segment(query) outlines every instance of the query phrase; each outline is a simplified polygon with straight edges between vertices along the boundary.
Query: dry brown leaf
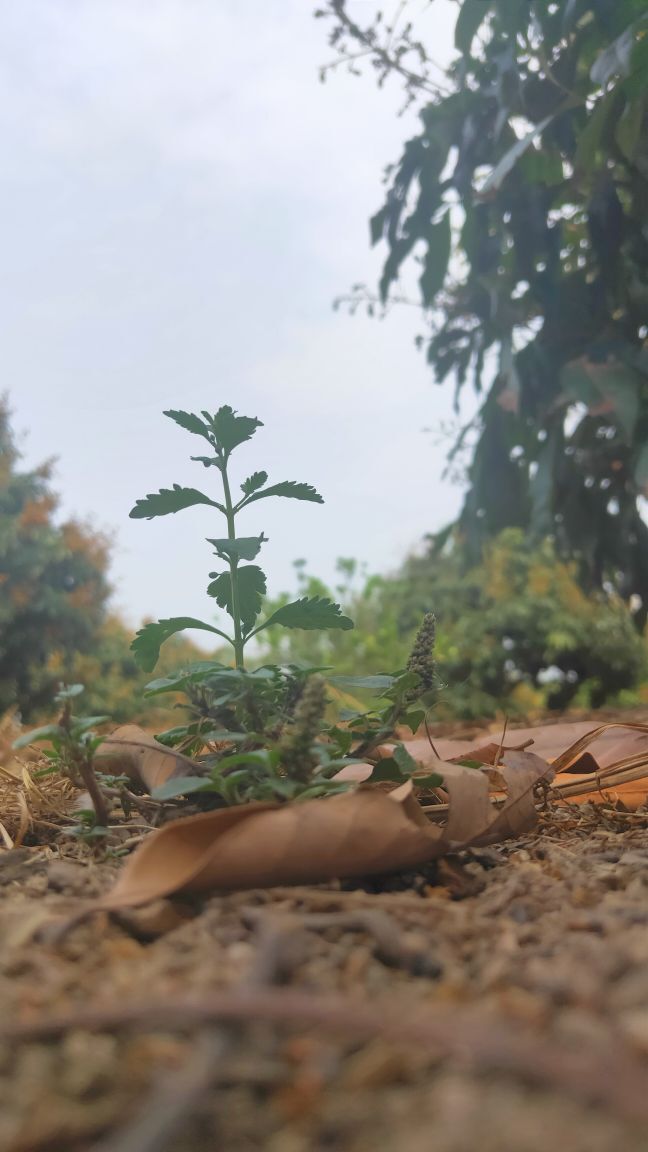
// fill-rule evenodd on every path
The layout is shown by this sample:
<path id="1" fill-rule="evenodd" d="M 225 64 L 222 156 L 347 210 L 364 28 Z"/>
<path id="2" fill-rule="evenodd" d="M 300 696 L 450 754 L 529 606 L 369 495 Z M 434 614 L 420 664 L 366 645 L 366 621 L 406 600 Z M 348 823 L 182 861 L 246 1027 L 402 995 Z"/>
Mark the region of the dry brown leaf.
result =
<path id="1" fill-rule="evenodd" d="M 538 780 L 551 777 L 552 769 L 537 757 L 517 752 L 518 762 L 500 767 L 497 785 L 506 789 L 498 808 L 489 800 L 489 780 L 486 772 L 436 761 L 433 767 L 443 773 L 450 801 L 447 825 L 430 824 L 415 797 L 411 780 L 390 793 L 369 786 L 340 796 L 282 805 L 250 804 L 179 819 L 150 834 L 129 859 L 114 889 L 100 905 L 105 908 L 131 907 L 168 894 L 312 883 L 402 870 L 419 866 L 461 845 L 486 843 L 527 829 L 533 801 L 524 799 Z"/>
<path id="2" fill-rule="evenodd" d="M 503 755 L 505 761 L 513 740 L 518 746 L 526 746 L 531 740 L 533 752 L 552 764 L 556 774 L 552 790 L 555 797 L 572 801 L 616 802 L 621 800 L 626 808 L 634 809 L 648 803 L 648 725 L 612 722 L 592 727 L 591 722 L 580 721 L 542 725 L 509 733 Z M 441 754 L 453 759 L 477 759 L 485 763 L 494 763 L 496 744 L 481 745 L 479 741 L 439 740 L 436 747 Z M 422 762 L 428 757 L 429 745 L 424 739 L 407 744 L 411 754 Z"/>
<path id="3" fill-rule="evenodd" d="M 100 771 L 118 775 L 126 775 L 133 783 L 143 786 L 149 793 L 169 779 L 197 774 L 197 765 L 190 759 L 175 751 L 169 749 L 138 725 L 128 724 L 119 727 L 106 737 L 97 752 L 95 762 Z"/>

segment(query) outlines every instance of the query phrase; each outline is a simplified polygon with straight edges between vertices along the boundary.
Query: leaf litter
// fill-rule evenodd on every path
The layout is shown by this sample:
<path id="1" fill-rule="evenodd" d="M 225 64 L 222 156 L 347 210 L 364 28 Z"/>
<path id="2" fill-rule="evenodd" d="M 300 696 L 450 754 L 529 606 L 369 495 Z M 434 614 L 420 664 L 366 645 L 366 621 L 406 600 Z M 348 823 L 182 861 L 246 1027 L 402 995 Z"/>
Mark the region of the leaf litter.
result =
<path id="1" fill-rule="evenodd" d="M 506 742 L 460 741 L 408 742 L 421 776 L 443 775 L 443 789 L 417 792 L 416 778 L 396 789 L 363 783 L 346 795 L 279 806 L 253 805 L 180 817 L 147 834 L 128 860 L 98 863 L 87 844 L 61 848 L 33 818 L 25 847 L 0 854 L 0 1105 L 0 1146 L 10 1149 L 190 1150 L 215 1146 L 305 1150 L 322 1145 L 356 1152 L 374 1142 L 389 1150 L 437 1148 L 442 1152 L 543 1150 L 551 1139 L 582 1152 L 643 1149 L 648 1112 L 647 917 L 648 816 L 644 810 L 648 727 L 567 725 L 537 727 L 508 734 Z M 194 773 L 195 765 L 132 729 L 112 734 L 111 766 L 148 791 L 171 777 Z M 73 916 L 80 904 L 104 912 L 90 924 L 78 923 L 55 945 L 40 930 L 47 919 Z"/>

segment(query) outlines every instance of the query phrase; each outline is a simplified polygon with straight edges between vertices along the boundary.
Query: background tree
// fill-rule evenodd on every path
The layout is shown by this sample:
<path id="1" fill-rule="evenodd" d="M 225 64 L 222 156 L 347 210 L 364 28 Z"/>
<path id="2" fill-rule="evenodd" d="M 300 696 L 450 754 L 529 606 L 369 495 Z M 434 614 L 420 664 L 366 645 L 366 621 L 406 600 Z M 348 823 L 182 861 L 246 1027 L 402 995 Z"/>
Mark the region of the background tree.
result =
<path id="1" fill-rule="evenodd" d="M 11 432 L 7 402 L 0 402 L 0 712 L 16 704 L 25 720 L 38 708 L 48 703 L 61 680 L 68 679 L 76 654 L 89 650 L 97 639 L 110 589 L 107 580 L 108 540 L 73 521 L 57 524 L 54 518 L 58 502 L 50 487 L 51 463 L 30 471 L 19 471 L 19 455 Z"/>
<path id="2" fill-rule="evenodd" d="M 458 527 L 465 557 L 476 564 L 485 542 L 507 527 L 521 526 L 537 538 L 553 538 L 560 554 L 575 558 L 583 587 L 616 589 L 632 606 L 641 627 L 648 613 L 648 534 L 637 500 L 648 493 L 648 15 L 645 0 L 458 0 L 455 31 L 456 59 L 443 76 L 429 55 L 434 4 L 427 5 L 414 28 L 407 20 L 407 0 L 390 25 L 375 8 L 372 22 L 360 24 L 350 17 L 344 0 L 329 0 L 317 15 L 333 20 L 330 41 L 339 55 L 323 72 L 346 62 L 353 72 L 368 60 L 383 84 L 391 75 L 402 80 L 407 100 L 419 103 L 421 129 L 405 143 L 401 158 L 388 172 L 385 202 L 371 220 L 371 239 L 388 247 L 377 298 L 385 306 L 393 299 L 402 269 L 418 260 L 420 299 L 431 325 L 423 344 L 438 383 L 454 378 L 457 395 L 468 379 L 483 399 L 475 425 L 464 430 L 454 451 L 472 441 L 467 494 Z"/>

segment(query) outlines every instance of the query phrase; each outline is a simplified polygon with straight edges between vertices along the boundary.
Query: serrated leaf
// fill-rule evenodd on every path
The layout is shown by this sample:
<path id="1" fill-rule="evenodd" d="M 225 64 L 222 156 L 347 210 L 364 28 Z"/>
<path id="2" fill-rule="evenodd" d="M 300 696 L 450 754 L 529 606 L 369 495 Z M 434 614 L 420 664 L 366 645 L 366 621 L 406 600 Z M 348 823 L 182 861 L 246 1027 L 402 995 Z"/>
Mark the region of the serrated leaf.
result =
<path id="1" fill-rule="evenodd" d="M 135 505 L 129 514 L 130 518 L 145 518 L 149 519 L 177 512 L 186 508 L 201 504 L 211 506 L 222 510 L 222 506 L 217 503 L 198 490 L 174 484 L 173 489 L 162 489 L 154 494 L 149 494 L 144 498 L 137 500 Z"/>
<path id="2" fill-rule="evenodd" d="M 266 577 L 262 570 L 256 565 L 246 565 L 237 569 L 240 621 L 246 634 L 252 629 L 260 611 L 263 598 L 266 592 Z M 217 576 L 209 585 L 207 591 L 209 595 L 215 598 L 220 607 L 224 609 L 233 617 L 231 573 L 225 572 Z"/>
<path id="3" fill-rule="evenodd" d="M 341 614 L 340 606 L 326 598 L 320 597 L 310 598 L 306 597 L 290 603 L 277 610 L 262 624 L 263 628 L 276 624 L 280 624 L 285 627 L 308 630 L 325 629 L 335 629 L 348 630 L 354 627 L 353 622 L 347 617 Z"/>
<path id="4" fill-rule="evenodd" d="M 179 410 L 166 410 L 163 414 L 173 420 L 180 426 L 192 433 L 203 437 L 211 443 L 213 442 L 212 434 L 209 425 L 204 422 L 200 417 L 195 414 Z"/>
<path id="5" fill-rule="evenodd" d="M 240 416 L 229 406 L 225 405 L 220 408 L 212 418 L 212 430 L 216 437 L 217 443 L 226 458 L 240 444 L 250 439 L 258 428 L 263 426 L 262 422 L 255 418 Z"/>
<path id="6" fill-rule="evenodd" d="M 451 245 L 451 233 L 450 216 L 447 212 L 437 223 L 431 226 L 427 234 L 428 249 L 425 259 L 424 270 L 419 280 L 423 303 L 426 307 L 430 307 L 438 293 L 443 287 L 450 257 Z"/>
<path id="7" fill-rule="evenodd" d="M 243 482 L 240 487 L 247 497 L 265 485 L 268 479 L 268 474 L 264 471 L 259 471 L 254 473 Z"/>
<path id="8" fill-rule="evenodd" d="M 312 485 L 291 481 L 279 483 L 249 496 L 244 502 L 246 506 L 254 501 L 271 496 L 276 496 L 320 503 L 324 503 L 323 498 Z"/>
<path id="9" fill-rule="evenodd" d="M 263 533 L 259 536 L 231 539 L 227 538 L 219 539 L 207 538 L 209 543 L 214 546 L 219 557 L 228 561 L 231 557 L 240 560 L 251 561 L 257 556 L 262 545 L 268 539 Z"/>
<path id="10" fill-rule="evenodd" d="M 35 729 L 18 737 L 12 744 L 12 748 L 17 750 L 26 747 L 31 744 L 46 740 L 51 740 L 62 737 L 64 733 L 63 729 L 58 725 L 54 724 L 50 724 Z"/>
<path id="11" fill-rule="evenodd" d="M 217 635 L 230 642 L 230 638 L 218 628 L 191 617 L 166 618 L 147 624 L 138 631 L 130 647 L 139 666 L 145 671 L 149 672 L 153 670 L 158 659 L 161 645 L 171 636 L 180 631 L 191 629 L 203 630 Z"/>

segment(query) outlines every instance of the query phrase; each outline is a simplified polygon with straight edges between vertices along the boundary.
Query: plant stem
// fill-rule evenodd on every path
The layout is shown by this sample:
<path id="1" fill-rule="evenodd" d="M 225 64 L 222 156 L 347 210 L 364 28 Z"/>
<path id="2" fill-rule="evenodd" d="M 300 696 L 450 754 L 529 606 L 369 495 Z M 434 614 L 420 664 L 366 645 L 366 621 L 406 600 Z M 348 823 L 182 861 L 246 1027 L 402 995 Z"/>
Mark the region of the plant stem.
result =
<path id="1" fill-rule="evenodd" d="M 230 554 L 228 562 L 230 571 L 231 585 L 232 611 L 234 630 L 234 639 L 233 643 L 235 658 L 235 665 L 237 669 L 244 670 L 244 660 L 243 656 L 244 642 L 241 626 L 239 598 L 238 575 L 237 571 L 238 561 L 237 557 Z M 227 472 L 227 465 L 224 459 L 221 470 L 225 502 L 228 536 L 230 540 L 235 539 L 235 516 Z"/>
<path id="2" fill-rule="evenodd" d="M 91 762 L 85 759 L 79 765 L 79 772 L 94 807 L 96 824 L 103 827 L 107 827 L 109 816 L 106 801 L 95 775 L 94 768 Z"/>

